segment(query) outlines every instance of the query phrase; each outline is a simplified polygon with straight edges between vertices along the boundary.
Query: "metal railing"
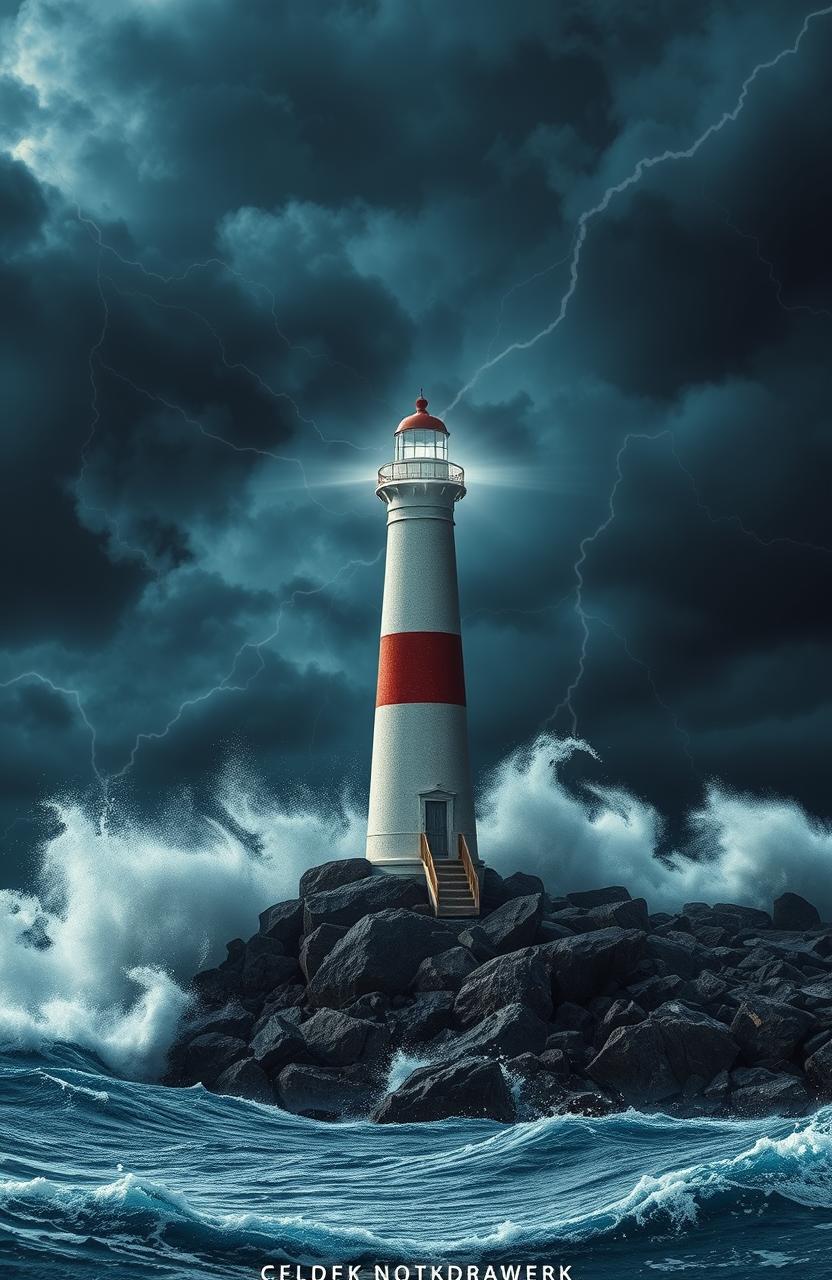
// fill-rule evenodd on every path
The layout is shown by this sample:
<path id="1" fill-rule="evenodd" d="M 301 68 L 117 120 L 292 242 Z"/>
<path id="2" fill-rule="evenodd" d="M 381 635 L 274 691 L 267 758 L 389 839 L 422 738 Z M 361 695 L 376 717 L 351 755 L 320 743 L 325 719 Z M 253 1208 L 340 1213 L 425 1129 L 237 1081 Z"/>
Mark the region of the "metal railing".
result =
<path id="1" fill-rule="evenodd" d="M 429 893 L 435 916 L 438 914 L 439 902 L 439 889 L 435 866 L 426 835 L 423 831 L 420 835 L 420 854 L 425 870 Z"/>
<path id="2" fill-rule="evenodd" d="M 378 485 L 394 480 L 425 479 L 447 480 L 457 484 L 464 484 L 464 470 L 455 464 L 446 461 L 427 459 L 415 459 L 389 463 L 381 467 L 378 472 Z"/>
<path id="3" fill-rule="evenodd" d="M 479 879 L 470 854 L 464 833 L 458 835 L 458 854 L 465 870 L 469 888 L 477 911 L 480 909 L 480 890 Z"/>

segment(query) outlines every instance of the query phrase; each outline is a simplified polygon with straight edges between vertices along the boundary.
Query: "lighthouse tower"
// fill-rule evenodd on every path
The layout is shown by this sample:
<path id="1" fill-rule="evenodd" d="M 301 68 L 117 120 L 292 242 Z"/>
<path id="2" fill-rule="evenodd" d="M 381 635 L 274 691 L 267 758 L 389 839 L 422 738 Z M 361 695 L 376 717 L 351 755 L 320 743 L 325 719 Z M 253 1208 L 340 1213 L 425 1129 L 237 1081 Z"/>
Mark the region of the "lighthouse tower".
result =
<path id="1" fill-rule="evenodd" d="M 466 492 L 463 469 L 448 460 L 448 431 L 442 420 L 428 413 L 428 400 L 419 397 L 415 413 L 405 418 L 396 429 L 394 460 L 379 470 L 376 492 L 387 508 L 387 546 L 369 805 L 367 857 L 381 871 L 410 875 L 427 875 L 432 901 L 439 914 L 478 914 L 476 829 L 470 768 L 454 535 L 454 509 Z"/>

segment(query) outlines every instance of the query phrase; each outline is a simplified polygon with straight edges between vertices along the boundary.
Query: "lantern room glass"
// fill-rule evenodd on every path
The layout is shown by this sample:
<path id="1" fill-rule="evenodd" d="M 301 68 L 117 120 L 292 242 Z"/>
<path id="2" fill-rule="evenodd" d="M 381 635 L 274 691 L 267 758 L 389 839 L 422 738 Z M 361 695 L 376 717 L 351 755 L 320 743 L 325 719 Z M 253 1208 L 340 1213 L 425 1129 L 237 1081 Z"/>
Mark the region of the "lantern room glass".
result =
<path id="1" fill-rule="evenodd" d="M 426 459 L 447 461 L 448 455 L 447 435 L 443 432 L 422 428 L 413 428 L 401 432 L 395 436 L 395 461 L 405 461 L 417 459 Z"/>

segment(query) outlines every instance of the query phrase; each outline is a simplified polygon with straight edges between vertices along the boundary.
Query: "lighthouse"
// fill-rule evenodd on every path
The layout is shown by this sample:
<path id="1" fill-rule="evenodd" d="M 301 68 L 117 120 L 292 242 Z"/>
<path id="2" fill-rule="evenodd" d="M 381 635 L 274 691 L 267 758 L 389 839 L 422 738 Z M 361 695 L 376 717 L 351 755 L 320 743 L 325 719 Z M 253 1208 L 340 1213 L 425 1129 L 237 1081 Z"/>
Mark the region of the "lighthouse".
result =
<path id="1" fill-rule="evenodd" d="M 379 470 L 376 491 L 387 510 L 387 542 L 369 804 L 367 857 L 378 870 L 394 874 L 425 875 L 434 909 L 438 915 L 475 915 L 479 913 L 478 855 L 469 752 L 454 531 L 454 511 L 466 492 L 463 469 L 448 459 L 448 428 L 428 411 L 428 401 L 420 395 L 415 413 L 403 419 L 395 431 L 394 459 Z"/>

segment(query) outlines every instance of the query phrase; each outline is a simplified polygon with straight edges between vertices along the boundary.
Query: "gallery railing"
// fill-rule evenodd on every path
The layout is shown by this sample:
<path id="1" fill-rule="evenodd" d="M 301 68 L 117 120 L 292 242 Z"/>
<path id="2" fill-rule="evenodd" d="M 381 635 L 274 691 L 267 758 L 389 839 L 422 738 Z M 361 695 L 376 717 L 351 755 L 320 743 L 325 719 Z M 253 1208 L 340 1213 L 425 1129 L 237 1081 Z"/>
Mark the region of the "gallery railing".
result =
<path id="1" fill-rule="evenodd" d="M 455 464 L 445 461 L 429 459 L 415 459 L 389 463 L 381 467 L 378 472 L 378 485 L 397 480 L 430 479 L 447 480 L 457 484 L 464 484 L 464 470 Z"/>

